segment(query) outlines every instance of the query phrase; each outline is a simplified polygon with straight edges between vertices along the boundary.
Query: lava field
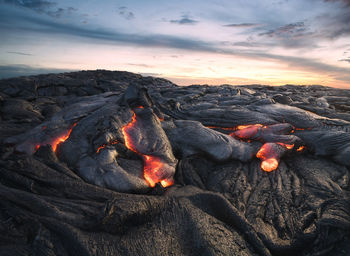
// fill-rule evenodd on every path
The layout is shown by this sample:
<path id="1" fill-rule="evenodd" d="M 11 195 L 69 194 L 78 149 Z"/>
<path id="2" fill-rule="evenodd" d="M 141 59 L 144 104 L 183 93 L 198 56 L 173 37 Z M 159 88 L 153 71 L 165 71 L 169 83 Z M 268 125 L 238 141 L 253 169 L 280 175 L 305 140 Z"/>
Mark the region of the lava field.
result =
<path id="1" fill-rule="evenodd" d="M 318 86 L 304 86 L 288 85 L 281 86 L 249 85 L 243 86 L 223 85 L 219 86 L 197 85 L 183 87 L 161 78 L 148 77 L 126 72 L 98 70 L 24 77 L 0 80 L 0 255 L 221 255 L 350 255 L 350 90 Z"/>

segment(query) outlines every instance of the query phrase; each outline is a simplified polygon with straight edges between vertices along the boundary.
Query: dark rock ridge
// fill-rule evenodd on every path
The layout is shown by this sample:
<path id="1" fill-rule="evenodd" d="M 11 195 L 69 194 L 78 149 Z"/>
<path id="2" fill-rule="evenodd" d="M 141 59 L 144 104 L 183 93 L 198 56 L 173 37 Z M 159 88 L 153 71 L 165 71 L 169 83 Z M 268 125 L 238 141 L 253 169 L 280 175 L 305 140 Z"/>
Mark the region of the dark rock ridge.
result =
<path id="1" fill-rule="evenodd" d="M 98 70 L 15 78 L 0 81 L 0 255 L 350 255 L 350 91 L 320 86 L 300 86 L 288 85 L 277 87 L 258 85 L 238 86 L 226 85 L 218 86 L 196 85 L 180 87 L 164 79 L 142 76 L 126 72 Z M 270 159 L 279 166 L 276 170 L 269 172 L 262 171 L 262 163 L 271 164 Z"/>

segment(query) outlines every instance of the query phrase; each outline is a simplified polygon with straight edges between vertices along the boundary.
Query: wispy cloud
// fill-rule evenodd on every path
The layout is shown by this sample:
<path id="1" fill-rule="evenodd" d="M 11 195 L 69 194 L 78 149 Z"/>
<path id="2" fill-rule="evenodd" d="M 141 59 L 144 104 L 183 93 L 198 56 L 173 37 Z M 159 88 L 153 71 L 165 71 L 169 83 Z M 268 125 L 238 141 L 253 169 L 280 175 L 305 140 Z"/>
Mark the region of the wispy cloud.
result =
<path id="1" fill-rule="evenodd" d="M 253 23 L 235 23 L 231 24 L 227 24 L 223 25 L 225 27 L 240 28 L 250 28 L 254 27 L 261 26 L 261 24 Z"/>
<path id="2" fill-rule="evenodd" d="M 146 68 L 150 68 L 154 66 L 151 65 L 142 63 L 126 63 L 126 65 L 140 67 Z"/>
<path id="3" fill-rule="evenodd" d="M 119 15 L 126 19 L 126 20 L 130 20 L 135 18 L 135 16 L 133 12 L 129 10 L 128 9 L 127 7 L 123 6 L 121 7 L 119 7 L 118 10 Z"/>
<path id="4" fill-rule="evenodd" d="M 345 58 L 347 59 L 342 59 L 338 61 L 349 62 L 350 64 L 350 58 Z"/>
<path id="5" fill-rule="evenodd" d="M 318 42 L 320 38 L 320 34 L 315 33 L 312 29 L 303 22 L 294 22 L 296 23 L 291 23 L 272 29 L 262 32 L 257 35 L 260 37 L 264 37 L 268 39 L 270 44 L 274 44 L 274 46 L 281 46 L 287 48 L 318 48 Z M 260 39 L 258 42 L 262 40 Z"/>
<path id="6" fill-rule="evenodd" d="M 26 56 L 32 56 L 32 54 L 20 52 L 12 51 L 7 51 L 7 53 L 19 55 Z"/>
<path id="7" fill-rule="evenodd" d="M 350 6 L 350 0 L 323 0 L 326 2 L 343 2 L 346 6 Z"/>
<path id="8" fill-rule="evenodd" d="M 182 25 L 193 25 L 199 22 L 196 20 L 191 19 L 188 15 L 182 15 L 180 19 L 174 20 L 170 20 L 170 24 L 171 23 Z"/>
<path id="9" fill-rule="evenodd" d="M 292 23 L 279 27 L 275 29 L 270 30 L 259 34 L 260 36 L 279 37 L 293 37 L 302 35 L 305 33 L 306 29 L 304 22 L 295 22 L 297 23 Z"/>
<path id="10" fill-rule="evenodd" d="M 36 11 L 39 12 L 45 12 L 49 8 L 56 6 L 56 3 L 48 1 L 42 0 L 24 0 L 26 1 L 20 0 L 3 0 L 0 2 L 7 4 L 11 4 L 13 5 L 31 9 Z"/>
<path id="11" fill-rule="evenodd" d="M 77 11 L 77 9 L 72 7 L 62 8 L 56 8 L 57 4 L 56 2 L 47 1 L 43 0 L 0 0 L 0 3 L 16 6 L 28 9 L 30 9 L 38 13 L 45 14 L 52 17 L 57 18 L 61 18 L 63 15 L 70 14 L 73 12 Z"/>
<path id="12" fill-rule="evenodd" d="M 39 17 L 34 17 L 23 14 L 17 14 L 16 17 L 8 13 L 4 12 L 0 14 L 0 31 L 12 29 L 24 32 L 41 32 L 47 34 L 61 34 L 92 39 L 101 40 L 107 42 L 112 42 L 127 43 L 149 47 L 163 47 L 193 50 L 213 51 L 214 49 L 210 43 L 203 41 L 168 35 L 150 34 L 146 35 L 136 34 L 130 34 L 98 28 L 88 27 L 83 27 L 76 25 L 65 23 L 57 22 L 54 20 L 50 20 Z"/>

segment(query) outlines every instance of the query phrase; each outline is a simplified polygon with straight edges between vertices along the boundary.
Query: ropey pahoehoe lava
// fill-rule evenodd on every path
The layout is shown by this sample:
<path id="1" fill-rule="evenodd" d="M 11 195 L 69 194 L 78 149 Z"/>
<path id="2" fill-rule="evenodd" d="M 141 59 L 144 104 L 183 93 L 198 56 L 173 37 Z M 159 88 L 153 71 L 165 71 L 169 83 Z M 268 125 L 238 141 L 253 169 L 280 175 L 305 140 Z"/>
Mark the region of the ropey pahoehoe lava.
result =
<path id="1" fill-rule="evenodd" d="M 350 175 L 350 100 L 350 91 L 318 86 L 291 86 L 271 87 L 259 85 L 243 86 L 196 86 L 180 87 L 164 79 L 141 76 L 125 72 L 112 72 L 100 70 L 0 80 L 1 120 L 0 201 L 1 213 L 0 252 L 21 251 L 46 255 L 138 255 L 192 255 L 233 255 L 338 255 L 349 252 L 350 222 L 349 201 Z"/>

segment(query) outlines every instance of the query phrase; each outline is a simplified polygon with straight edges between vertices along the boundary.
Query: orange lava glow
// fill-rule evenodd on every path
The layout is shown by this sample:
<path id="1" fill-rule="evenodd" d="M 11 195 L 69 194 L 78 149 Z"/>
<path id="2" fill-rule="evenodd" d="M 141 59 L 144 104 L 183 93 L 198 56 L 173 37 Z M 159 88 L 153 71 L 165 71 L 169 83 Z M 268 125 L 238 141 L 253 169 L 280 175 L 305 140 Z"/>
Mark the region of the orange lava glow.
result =
<path id="1" fill-rule="evenodd" d="M 290 144 L 280 143 L 276 143 L 288 149 L 289 150 L 294 148 L 294 144 Z"/>
<path id="2" fill-rule="evenodd" d="M 265 127 L 261 124 L 251 124 L 247 125 L 241 125 L 234 127 L 227 127 L 211 126 L 205 126 L 208 128 L 215 129 L 219 129 L 229 131 L 233 131 L 242 130 L 248 128 L 254 128 Z"/>
<path id="3" fill-rule="evenodd" d="M 252 124 L 248 125 L 240 125 L 236 127 L 236 130 L 240 130 L 253 127 L 263 127 L 263 125 L 261 124 L 256 124 L 250 125 Z"/>
<path id="4" fill-rule="evenodd" d="M 132 143 L 131 138 L 129 135 L 129 133 L 132 128 L 136 123 L 136 116 L 135 112 L 133 112 L 132 121 L 128 123 L 128 124 L 123 127 L 122 126 L 122 131 L 124 138 L 125 142 L 125 146 L 130 150 L 136 153 L 138 153 L 135 148 L 134 148 Z"/>
<path id="5" fill-rule="evenodd" d="M 161 179 L 160 174 L 161 176 L 161 169 L 162 169 L 164 165 L 161 160 L 157 157 L 146 155 L 144 155 L 144 177 L 151 187 L 154 187 L 156 183 L 160 182 L 160 183 L 163 187 L 167 187 L 173 184 L 173 181 L 165 179 Z"/>
<path id="6" fill-rule="evenodd" d="M 113 145 L 119 143 L 117 140 L 115 140 L 107 144 L 103 144 L 103 145 L 98 147 L 96 151 L 96 153 L 99 153 L 101 149 L 105 148 L 107 146 Z"/>
<path id="7" fill-rule="evenodd" d="M 237 126 L 236 131 L 230 134 L 230 136 L 234 136 L 239 138 L 240 139 L 248 139 L 254 137 L 257 133 L 260 128 L 264 126 L 260 124 L 255 124 L 253 125 L 243 125 Z"/>
<path id="8" fill-rule="evenodd" d="M 270 172 L 276 170 L 279 164 L 278 147 L 275 146 L 280 145 L 288 150 L 290 150 L 294 148 L 294 144 L 288 144 L 282 143 L 278 142 L 280 143 L 265 143 L 256 154 L 256 157 L 262 160 L 261 165 L 261 169 L 267 172 Z"/>
<path id="9" fill-rule="evenodd" d="M 267 172 L 270 172 L 276 170 L 279 164 L 278 160 L 275 158 L 268 158 L 270 159 L 263 160 L 261 163 L 261 169 Z"/>
<path id="10" fill-rule="evenodd" d="M 77 123 L 74 123 L 72 127 L 62 135 L 59 137 L 53 140 L 50 144 L 54 152 L 56 152 L 57 148 L 57 146 L 65 141 L 69 138 L 73 128 L 75 127 Z M 36 151 L 40 148 L 41 144 L 39 144 L 35 146 L 35 151 Z M 41 128 L 44 130 L 48 127 L 44 126 Z"/>
<path id="11" fill-rule="evenodd" d="M 276 170 L 279 164 L 279 163 L 276 157 L 277 157 L 277 153 L 275 151 L 274 153 L 273 143 L 265 143 L 256 154 L 256 157 L 262 160 L 261 165 L 261 169 L 267 172 L 270 172 Z"/>
<path id="12" fill-rule="evenodd" d="M 69 137 L 71 133 L 73 128 L 75 127 L 77 123 L 75 123 L 67 132 L 67 133 L 56 139 L 51 143 L 52 148 L 54 152 L 56 152 L 57 146 L 61 143 L 65 142 Z"/>
<path id="13" fill-rule="evenodd" d="M 277 145 L 279 145 L 287 149 L 288 150 L 290 150 L 294 148 L 294 144 L 276 143 L 265 143 L 256 154 L 256 157 L 262 160 L 261 165 L 261 169 L 267 172 L 270 172 L 276 170 L 279 164 L 279 160 L 278 149 Z"/>
<path id="14" fill-rule="evenodd" d="M 122 132 L 124 137 L 125 142 L 125 146 L 132 151 L 142 156 L 144 161 L 144 178 L 148 183 L 150 187 L 155 187 L 155 186 L 159 181 L 162 187 L 167 187 L 173 184 L 173 180 L 161 179 L 161 177 L 162 171 L 161 171 L 164 166 L 164 163 L 157 157 L 148 155 L 144 155 L 137 151 L 136 147 L 133 145 L 132 138 L 129 134 L 132 132 L 132 128 L 135 126 L 137 121 L 135 112 L 133 110 L 133 114 L 131 122 L 130 122 L 122 128 Z M 139 108 L 143 108 L 142 105 L 141 107 L 137 107 Z"/>
<path id="15" fill-rule="evenodd" d="M 299 152 L 303 151 L 305 148 L 305 146 L 301 146 L 295 151 Z"/>
<path id="16" fill-rule="evenodd" d="M 205 126 L 208 128 L 214 129 L 218 129 L 230 131 L 234 131 L 238 129 L 235 127 L 225 127 L 211 126 Z"/>

